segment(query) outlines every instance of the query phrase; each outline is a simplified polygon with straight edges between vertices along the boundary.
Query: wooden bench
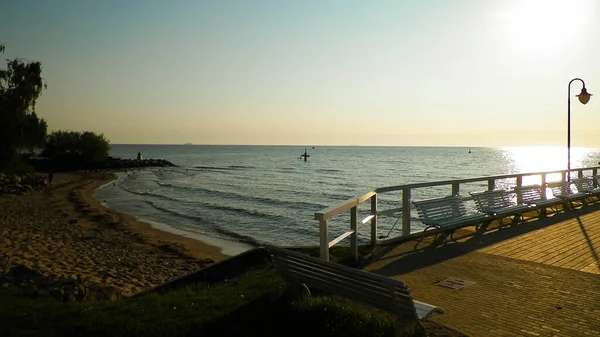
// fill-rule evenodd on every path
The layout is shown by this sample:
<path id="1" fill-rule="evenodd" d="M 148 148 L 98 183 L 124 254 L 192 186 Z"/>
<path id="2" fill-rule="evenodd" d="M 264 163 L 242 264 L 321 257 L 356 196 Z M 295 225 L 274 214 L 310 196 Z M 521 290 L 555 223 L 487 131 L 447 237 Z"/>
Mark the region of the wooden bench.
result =
<path id="1" fill-rule="evenodd" d="M 435 306 L 414 300 L 408 287 L 404 282 L 361 270 L 330 262 L 293 251 L 272 246 L 266 246 L 279 274 L 283 276 L 288 282 L 303 285 L 310 295 L 309 286 L 325 292 L 365 303 L 393 314 L 402 322 L 410 322 L 411 326 L 419 324 L 433 312 L 444 313 L 441 309 Z"/>
<path id="2" fill-rule="evenodd" d="M 559 211 L 554 207 L 564 202 L 559 199 L 554 198 L 550 199 L 545 198 L 543 193 L 541 185 L 537 184 L 531 184 L 533 185 L 517 186 L 513 190 L 517 196 L 517 201 L 523 204 L 531 206 L 535 208 L 538 212 L 541 218 L 542 217 L 546 216 L 547 208 L 551 208 L 554 212 Z"/>
<path id="3" fill-rule="evenodd" d="M 513 204 L 511 200 L 511 196 L 509 192 L 503 189 L 497 189 L 495 190 L 491 190 L 480 192 L 470 192 L 475 202 L 477 209 L 481 212 L 497 219 L 501 219 L 507 217 L 512 217 L 512 223 L 515 224 L 521 220 L 524 213 L 530 211 L 530 207 L 524 204 Z"/>
<path id="4" fill-rule="evenodd" d="M 577 201 L 581 201 L 583 206 L 585 203 L 584 198 L 589 197 L 589 194 L 585 192 L 575 192 L 571 189 L 572 183 L 571 181 L 558 181 L 556 182 L 551 182 L 547 183 L 548 188 L 550 188 L 552 192 L 555 197 L 561 200 L 568 206 L 575 209 L 574 203 Z"/>
<path id="5" fill-rule="evenodd" d="M 421 221 L 426 227 L 423 231 L 423 236 L 425 236 L 427 229 L 436 228 L 443 232 L 445 238 L 452 235 L 457 228 L 473 225 L 478 225 L 484 222 L 489 223 L 490 218 L 485 214 L 478 213 L 476 214 L 468 214 L 466 206 L 463 200 L 457 195 L 453 195 L 446 197 L 422 200 L 413 202 L 418 212 Z"/>

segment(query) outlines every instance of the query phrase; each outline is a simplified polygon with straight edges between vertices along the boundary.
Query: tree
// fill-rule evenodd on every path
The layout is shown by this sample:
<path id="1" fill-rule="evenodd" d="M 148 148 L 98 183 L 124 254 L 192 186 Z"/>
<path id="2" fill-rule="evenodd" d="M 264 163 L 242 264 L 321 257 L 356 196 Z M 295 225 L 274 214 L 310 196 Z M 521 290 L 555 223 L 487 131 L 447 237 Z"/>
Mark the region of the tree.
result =
<path id="1" fill-rule="evenodd" d="M 58 130 L 48 135 L 42 155 L 55 160 L 60 160 L 79 163 L 87 165 L 104 161 L 108 156 L 110 148 L 109 141 L 105 138 L 103 134 L 97 134 L 93 132 L 85 131 L 87 132 L 64 131 Z"/>
<path id="2" fill-rule="evenodd" d="M 39 119 L 35 113 L 35 104 L 42 92 L 47 87 L 41 75 L 42 67 L 40 62 L 28 62 L 19 59 L 7 60 L 7 70 L 0 70 L 0 170 L 13 169 L 19 163 L 18 150 L 26 146 L 31 149 L 35 146 L 41 146 L 46 134 L 47 125 L 43 119 Z M 5 46 L 0 44 L 0 52 L 5 52 Z"/>

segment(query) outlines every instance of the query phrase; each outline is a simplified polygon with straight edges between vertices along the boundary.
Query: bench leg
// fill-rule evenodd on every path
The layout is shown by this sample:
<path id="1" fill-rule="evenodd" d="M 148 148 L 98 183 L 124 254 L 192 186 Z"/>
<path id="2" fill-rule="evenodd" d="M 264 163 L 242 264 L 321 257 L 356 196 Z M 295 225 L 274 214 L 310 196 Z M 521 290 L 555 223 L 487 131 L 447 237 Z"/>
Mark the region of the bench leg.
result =
<path id="1" fill-rule="evenodd" d="M 422 235 L 420 235 L 420 236 L 415 244 L 414 248 L 412 249 L 417 250 L 418 246 L 419 243 L 424 239 L 426 235 L 426 231 L 429 229 L 434 228 L 438 228 L 435 226 L 430 226 L 432 225 L 428 226 L 422 231 Z"/>
<path id="2" fill-rule="evenodd" d="M 538 209 L 538 216 L 541 220 L 542 219 L 547 217 L 547 207 L 543 207 Z"/>
<path id="3" fill-rule="evenodd" d="M 455 233 L 455 229 L 453 229 L 441 233 L 439 236 L 437 236 L 433 243 L 437 245 L 441 245 L 449 241 L 450 241 L 454 240 L 453 235 Z"/>
<path id="4" fill-rule="evenodd" d="M 515 226 L 516 225 L 522 220 L 524 220 L 523 215 L 524 214 L 516 214 L 515 216 L 514 214 L 512 221 L 511 226 Z"/>
<path id="5" fill-rule="evenodd" d="M 313 295 L 311 293 L 310 290 L 306 284 L 302 283 L 301 285 L 304 289 L 306 293 L 309 297 Z"/>
<path id="6" fill-rule="evenodd" d="M 479 234 L 485 233 L 487 230 L 487 229 L 491 223 L 491 221 L 482 221 L 479 225 L 475 225 L 475 232 Z"/>

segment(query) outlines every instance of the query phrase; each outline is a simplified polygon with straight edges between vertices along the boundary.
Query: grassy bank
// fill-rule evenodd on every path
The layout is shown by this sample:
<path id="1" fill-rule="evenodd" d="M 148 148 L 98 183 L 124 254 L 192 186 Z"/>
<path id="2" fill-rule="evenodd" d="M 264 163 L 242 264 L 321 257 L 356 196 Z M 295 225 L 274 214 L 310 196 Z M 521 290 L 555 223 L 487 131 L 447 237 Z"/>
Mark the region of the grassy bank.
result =
<path id="1" fill-rule="evenodd" d="M 308 297 L 298 296 L 286 289 L 286 285 L 270 266 L 254 270 L 242 277 L 210 286 L 198 285 L 162 294 L 153 294 L 112 302 L 87 301 L 79 302 L 58 302 L 50 298 L 28 298 L 9 289 L 0 288 L 0 336 L 182 336 L 201 335 L 238 336 L 305 336 L 315 334 L 333 336 L 393 336 L 394 328 L 392 318 L 386 314 L 371 311 L 361 305 L 328 297 Z M 422 331 L 413 331 L 405 336 L 424 336 Z"/>

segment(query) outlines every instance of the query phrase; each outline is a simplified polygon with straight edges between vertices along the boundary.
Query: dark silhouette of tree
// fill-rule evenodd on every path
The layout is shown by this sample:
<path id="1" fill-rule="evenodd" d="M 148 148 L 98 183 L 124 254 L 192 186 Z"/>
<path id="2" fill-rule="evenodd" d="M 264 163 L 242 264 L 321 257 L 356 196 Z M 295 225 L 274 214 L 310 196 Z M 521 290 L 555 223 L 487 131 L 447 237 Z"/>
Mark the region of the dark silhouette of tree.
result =
<path id="1" fill-rule="evenodd" d="M 104 161 L 108 156 L 110 147 L 109 142 L 102 134 L 98 134 L 88 131 L 84 132 L 64 131 L 59 130 L 52 133 L 47 137 L 45 147 L 41 155 L 54 160 L 69 161 L 75 161 L 84 164 L 91 164 Z"/>
<path id="2" fill-rule="evenodd" d="M 18 59 L 7 60 L 7 69 L 0 71 L 0 170 L 10 170 L 16 168 L 19 160 L 18 151 L 23 148 L 28 148 L 32 151 L 34 147 L 42 146 L 45 138 L 47 126 L 46 122 L 35 115 L 35 104 L 42 92 L 47 87 L 41 75 L 42 67 L 40 62 L 28 62 Z M 0 52 L 5 52 L 5 46 L 0 45 Z"/>

